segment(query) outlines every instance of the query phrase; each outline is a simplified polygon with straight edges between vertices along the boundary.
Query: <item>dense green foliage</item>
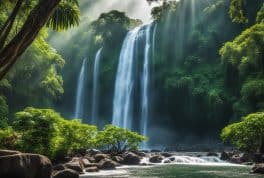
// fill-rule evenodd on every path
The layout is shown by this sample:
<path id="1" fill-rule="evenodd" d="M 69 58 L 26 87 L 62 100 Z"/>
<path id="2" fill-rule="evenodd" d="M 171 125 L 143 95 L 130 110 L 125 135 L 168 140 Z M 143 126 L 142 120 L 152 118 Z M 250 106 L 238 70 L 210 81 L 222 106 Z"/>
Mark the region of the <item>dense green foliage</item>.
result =
<path id="1" fill-rule="evenodd" d="M 209 2 L 202 0 L 190 1 L 186 0 L 181 2 L 169 1 L 164 2 L 162 6 L 155 7 L 152 11 L 153 22 L 157 27 L 152 54 L 151 75 L 151 87 L 155 87 L 155 91 L 151 91 L 151 118 L 150 125 L 157 128 L 164 128 L 175 131 L 175 136 L 181 139 L 181 135 L 194 134 L 205 137 L 210 136 L 217 137 L 223 127 L 229 123 L 240 118 L 252 112 L 260 111 L 263 107 L 262 81 L 263 41 L 263 2 L 258 0 L 248 1 L 232 0 L 216 0 Z M 103 14 L 89 25 L 84 25 L 73 37 L 67 47 L 63 47 L 59 52 L 68 60 L 63 73 L 65 85 L 65 92 L 62 100 L 64 104 L 59 108 L 62 113 L 69 117 L 73 112 L 67 108 L 73 108 L 74 99 L 76 88 L 71 83 L 77 77 L 83 57 L 89 57 L 87 90 L 91 91 L 94 57 L 98 49 L 103 47 L 100 68 L 98 96 L 99 96 L 99 118 L 101 126 L 110 122 L 109 118 L 112 114 L 112 102 L 117 62 L 124 37 L 128 30 L 139 24 L 139 21 L 130 19 L 123 13 L 115 11 Z M 137 70 L 141 71 L 141 65 L 143 52 L 141 41 L 138 46 Z M 85 107 L 90 108 L 91 102 L 89 98 L 91 93 L 87 93 Z M 138 87 L 135 91 L 135 103 L 139 102 L 140 98 Z M 139 120 L 136 113 L 135 124 Z M 86 116 L 92 111 L 87 109 Z M 133 109 L 138 110 L 137 103 Z"/>
<path id="2" fill-rule="evenodd" d="M 28 152 L 38 153 L 46 155 L 53 159 L 62 156 L 64 156 L 73 151 L 82 148 L 89 148 L 93 146 L 93 139 L 95 135 L 97 130 L 95 126 L 91 126 L 82 124 L 79 121 L 75 120 L 68 121 L 63 118 L 57 113 L 52 110 L 46 109 L 42 109 L 26 108 L 24 111 L 16 113 L 14 121 L 12 125 L 15 132 L 20 136 L 17 142 L 17 146 L 21 151 Z"/>
<path id="3" fill-rule="evenodd" d="M 198 133 L 200 135 L 208 133 L 214 133 L 223 126 L 224 126 L 231 114 L 231 108 L 232 98 L 229 93 L 225 88 L 223 67 L 220 62 L 218 51 L 224 42 L 234 37 L 241 30 L 238 26 L 232 23 L 228 13 L 228 3 L 224 1 L 215 1 L 210 5 L 203 1 L 195 1 L 195 5 L 190 1 L 182 2 L 166 2 L 163 6 L 153 9 L 152 13 L 158 24 L 154 59 L 155 71 L 155 84 L 157 92 L 156 101 L 156 107 L 152 110 L 160 112 L 153 115 L 166 115 L 166 127 L 177 128 L 178 132 L 192 132 Z M 226 33 L 221 32 L 224 25 Z M 163 120 L 156 125 L 165 124 Z M 195 6 L 195 12 L 191 11 L 193 6 Z M 173 36 L 163 34 L 174 34 Z"/>
<path id="4" fill-rule="evenodd" d="M 263 99 L 264 95 L 263 90 L 263 83 L 264 75 L 263 77 L 264 66 L 263 62 L 264 50 L 264 23 L 257 23 L 244 31 L 237 37 L 231 42 L 228 42 L 221 48 L 220 53 L 222 60 L 223 65 L 227 68 L 226 73 L 227 77 L 226 78 L 226 87 L 233 88 L 232 95 L 239 96 L 236 100 L 234 106 L 235 113 L 240 117 L 253 112 L 263 110 Z"/>
<path id="5" fill-rule="evenodd" d="M 138 134 L 139 133 L 129 131 L 129 130 L 110 125 L 106 125 L 102 131 L 98 132 L 97 137 L 96 135 L 97 144 L 106 148 L 114 153 L 116 152 L 119 153 L 129 150 L 137 150 L 141 142 L 146 141 L 146 139 L 145 137 Z"/>
<path id="6" fill-rule="evenodd" d="M 43 28 L 34 42 L 19 59 L 20 59 L 11 70 L 6 77 L 6 78 L 1 81 L 0 88 L 0 92 L 3 97 L 1 97 L 1 119 L 16 112 L 29 105 L 32 106 L 40 106 L 45 107 L 52 106 L 54 101 L 57 101 L 64 92 L 63 85 L 63 81 L 60 72 L 61 69 L 64 65 L 64 60 L 46 41 L 48 36 L 48 32 L 46 28 Z M 31 11 L 38 1 L 23 1 L 22 5 L 18 13 L 19 18 L 16 18 L 7 39 L 6 44 L 17 34 Z M 0 6 L 0 27 L 2 28 L 10 13 L 14 8 L 16 1 L 1 1 Z M 65 3 L 69 5 L 77 6 L 77 2 L 64 0 L 61 4 Z M 61 28 L 65 23 L 72 24 L 65 18 L 61 25 Z M 70 11 L 71 7 L 66 8 Z M 66 25 L 64 29 L 67 29 Z"/>
<path id="7" fill-rule="evenodd" d="M 261 112 L 264 108 L 264 53 L 264 27 L 263 23 L 264 11 L 263 1 L 257 0 L 214 0 L 209 2 L 202 0 L 169 1 L 152 9 L 153 24 L 157 26 L 152 53 L 151 69 L 151 119 L 149 123 L 151 128 L 166 128 L 163 130 L 172 130 L 171 137 L 182 139 L 182 135 L 194 134 L 203 137 L 217 137 L 221 129 L 230 122 L 237 121 L 242 117 L 254 112 Z M 143 23 L 139 20 L 128 18 L 125 13 L 113 10 L 102 14 L 95 20 L 91 22 L 84 18 L 78 30 L 72 32 L 72 39 L 63 38 L 63 45 L 58 47 L 57 51 L 47 43 L 48 31 L 51 38 L 59 34 L 43 29 L 36 40 L 24 54 L 5 79 L 0 82 L 0 128 L 6 128 L 1 134 L 4 139 L 11 138 L 23 138 L 23 142 L 12 139 L 9 144 L 14 143 L 30 151 L 26 145 L 30 137 L 36 133 L 36 136 L 45 135 L 47 140 L 38 140 L 43 143 L 36 142 L 33 151 L 53 156 L 77 149 L 83 146 L 88 147 L 94 145 L 118 150 L 134 148 L 143 138 L 134 133 L 136 145 L 129 144 L 130 132 L 111 126 L 106 126 L 103 131 L 99 131 L 97 136 L 99 141 L 93 137 L 84 137 L 80 133 L 85 131 L 86 127 L 82 127 L 78 121 L 64 122 L 61 117 L 49 110 L 44 112 L 48 119 L 42 124 L 53 125 L 60 121 L 64 127 L 46 128 L 51 135 L 33 130 L 22 135 L 17 127 L 9 128 L 8 124 L 13 123 L 12 115 L 23 108 L 29 106 L 43 108 L 55 108 L 68 118 L 72 117 L 74 107 L 76 91 L 76 81 L 83 59 L 88 58 L 86 91 L 84 98 L 86 111 L 84 118 L 90 119 L 92 76 L 95 55 L 98 50 L 103 47 L 100 68 L 98 92 L 99 124 L 100 128 L 109 123 L 112 113 L 114 86 L 119 55 L 123 41 L 128 31 Z M 48 25 L 55 30 L 61 30 L 79 24 L 79 13 L 77 0 L 64 0 L 58 7 Z M 6 20 L 9 12 L 14 6 L 10 1 L 0 1 L 0 25 Z M 21 22 L 17 20 L 15 24 L 19 27 L 37 1 L 27 1 L 28 5 L 24 4 L 24 13 L 20 12 Z M 142 40 L 139 40 L 136 68 L 140 72 L 143 52 Z M 134 110 L 139 110 L 137 106 L 140 101 L 139 86 L 135 86 L 135 103 Z M 110 131 L 122 140 L 120 144 L 114 140 L 106 133 Z M 44 143 L 50 146 L 51 150 L 45 149 L 40 146 Z M 63 135 L 75 138 L 71 141 L 63 139 Z M 139 111 L 134 120 L 139 121 Z M 16 114 L 15 122 L 20 119 Z M 15 28 L 11 34 L 16 34 Z M 80 130 L 74 135 L 75 130 Z M 34 113 L 32 119 L 36 117 Z M 135 77 L 139 80 L 139 76 Z"/>
<path id="8" fill-rule="evenodd" d="M 0 129 L 0 148 L 3 149 L 3 148 L 7 149 L 11 149 L 14 150 L 19 148 L 17 146 L 19 138 L 19 134 L 17 134 L 11 127 L 7 127 L 3 129 Z"/>
<path id="9" fill-rule="evenodd" d="M 1 11 L 0 16 L 1 20 L 0 29 L 0 76 L 1 80 L 3 79 L 16 63 L 21 56 L 25 52 L 38 36 L 41 30 L 44 29 L 46 24 L 56 30 L 65 29 L 78 25 L 80 13 L 79 14 L 78 1 L 76 0 L 60 0 L 52 1 L 54 0 L 40 1 L 35 0 L 31 1 L 20 0 L 14 1 L 10 1 L 0 2 L 0 9 Z"/>
<path id="10" fill-rule="evenodd" d="M 102 131 L 97 131 L 97 127 L 91 125 L 83 124 L 78 120 L 66 120 L 53 110 L 49 109 L 44 109 L 26 108 L 26 109 L 15 114 L 15 118 L 12 124 L 12 127 L 7 127 L 0 130 L 0 149 L 16 149 L 25 152 L 37 153 L 49 156 L 52 159 L 59 159 L 63 158 L 68 154 L 80 149 L 97 148 L 107 148 L 111 150 L 120 152 L 128 150 L 136 150 L 141 142 L 146 140 L 146 138 L 134 132 L 124 129 L 109 125 L 105 127 Z M 113 150 L 115 148 L 118 150 Z"/>
<path id="11" fill-rule="evenodd" d="M 21 57 L 21 59 L 9 73 L 5 80 L 2 80 L 1 83 L 0 90 L 3 95 L 8 96 L 6 99 L 10 108 L 11 113 L 15 112 L 29 105 L 34 106 L 40 106 L 45 107 L 52 106 L 52 102 L 58 100 L 64 91 L 63 86 L 63 82 L 62 78 L 60 74 L 60 70 L 64 64 L 64 59 L 51 47 L 46 43 L 47 33 L 44 29 L 36 40 L 31 46 Z"/>
<path id="12" fill-rule="evenodd" d="M 264 114 L 262 111 L 261 113 L 257 113 L 251 114 L 247 116 L 240 122 L 232 124 L 224 128 L 222 132 L 221 136 L 224 141 L 229 142 L 240 149 L 246 151 L 256 153 L 254 152 L 259 152 L 263 153 L 264 151 Z"/>

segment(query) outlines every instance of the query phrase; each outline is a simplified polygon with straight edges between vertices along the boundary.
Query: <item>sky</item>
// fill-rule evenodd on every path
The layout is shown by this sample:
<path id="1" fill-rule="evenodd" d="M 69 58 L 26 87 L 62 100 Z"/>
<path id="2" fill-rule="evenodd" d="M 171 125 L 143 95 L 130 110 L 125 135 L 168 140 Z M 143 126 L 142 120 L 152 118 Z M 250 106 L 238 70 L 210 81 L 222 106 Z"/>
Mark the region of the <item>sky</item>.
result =
<path id="1" fill-rule="evenodd" d="M 151 19 L 151 8 L 157 4 L 152 3 L 150 6 L 146 0 L 83 0 L 81 1 L 80 2 L 81 12 L 82 16 L 92 20 L 98 18 L 101 13 L 108 12 L 112 10 L 117 10 L 125 12 L 129 17 L 139 19 L 146 23 L 150 21 Z"/>

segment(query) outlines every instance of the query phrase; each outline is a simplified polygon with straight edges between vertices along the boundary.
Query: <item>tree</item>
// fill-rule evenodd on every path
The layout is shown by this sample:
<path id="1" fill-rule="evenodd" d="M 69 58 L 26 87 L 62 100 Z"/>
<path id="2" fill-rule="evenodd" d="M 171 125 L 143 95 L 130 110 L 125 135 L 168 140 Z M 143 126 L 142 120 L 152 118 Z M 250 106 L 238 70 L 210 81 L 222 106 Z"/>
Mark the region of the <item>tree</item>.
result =
<path id="1" fill-rule="evenodd" d="M 232 124 L 226 127 L 222 130 L 221 138 L 226 142 L 229 142 L 238 148 L 245 151 L 252 152 L 252 153 L 257 152 L 264 153 L 264 112 L 260 112 L 258 113 L 254 113 L 247 116 L 240 122 Z"/>
<path id="2" fill-rule="evenodd" d="M 96 135 L 97 145 L 99 147 L 106 148 L 113 153 L 121 153 L 128 150 L 137 150 L 139 146 L 140 143 L 147 140 L 147 138 L 135 132 L 130 131 L 126 129 L 117 127 L 112 125 L 106 125 L 102 131 L 98 132 L 97 137 Z"/>
<path id="3" fill-rule="evenodd" d="M 258 72 L 262 72 L 264 68 L 264 63 L 263 59 L 264 53 L 264 24 L 260 23 L 252 26 L 244 31 L 237 37 L 231 42 L 228 42 L 221 48 L 220 53 L 223 63 L 228 63 L 235 67 L 240 73 L 243 78 L 247 77 L 250 74 Z"/>
<path id="4" fill-rule="evenodd" d="M 247 24 L 254 23 L 254 19 L 256 18 L 255 9 L 256 7 L 259 11 L 259 7 L 261 7 L 263 3 L 263 1 L 255 0 L 231 0 L 229 8 L 229 14 L 233 22 L 241 24 Z"/>
<path id="5" fill-rule="evenodd" d="M 12 7 L 10 15 L 3 24 L 0 29 L 0 78 L 1 80 L 16 62 L 21 55 L 31 44 L 38 35 L 40 31 L 46 24 L 56 30 L 65 29 L 73 26 L 78 25 L 79 21 L 78 0 L 49 0 L 29 1 L 34 8 L 28 8 L 28 1 L 24 0 L 17 0 L 16 2 L 10 1 L 1 2 L 0 7 L 7 6 Z M 15 22 L 21 12 L 29 15 L 23 19 L 22 25 L 14 26 Z M 36 4 L 34 7 L 34 3 Z"/>

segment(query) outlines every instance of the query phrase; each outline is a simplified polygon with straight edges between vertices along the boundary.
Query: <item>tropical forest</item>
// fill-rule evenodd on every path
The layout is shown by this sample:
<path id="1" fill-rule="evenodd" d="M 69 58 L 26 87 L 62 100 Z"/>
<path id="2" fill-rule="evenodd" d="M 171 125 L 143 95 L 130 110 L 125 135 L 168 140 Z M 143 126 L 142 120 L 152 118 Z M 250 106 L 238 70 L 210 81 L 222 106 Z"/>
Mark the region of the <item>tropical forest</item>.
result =
<path id="1" fill-rule="evenodd" d="M 0 0 L 0 178 L 106 178 L 110 177 L 153 178 L 257 178 L 264 176 L 264 0 Z"/>

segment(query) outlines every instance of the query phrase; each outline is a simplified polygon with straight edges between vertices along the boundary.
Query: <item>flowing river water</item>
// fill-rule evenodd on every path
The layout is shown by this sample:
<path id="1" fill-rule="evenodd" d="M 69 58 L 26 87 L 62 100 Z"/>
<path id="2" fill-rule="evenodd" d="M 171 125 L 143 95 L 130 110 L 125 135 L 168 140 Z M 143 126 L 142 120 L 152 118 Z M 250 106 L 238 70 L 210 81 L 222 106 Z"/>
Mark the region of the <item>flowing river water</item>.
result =
<path id="1" fill-rule="evenodd" d="M 169 163 L 165 163 L 166 159 L 163 160 L 162 163 L 150 164 L 148 158 L 143 158 L 141 162 L 144 165 L 140 166 L 121 166 L 114 170 L 108 170 L 102 171 L 95 173 L 89 173 L 79 176 L 82 178 L 106 178 L 110 177 L 119 178 L 127 177 L 132 178 L 146 178 L 144 177 L 153 178 L 254 178 L 263 177 L 263 176 L 249 173 L 252 167 L 243 165 L 233 164 L 226 162 L 220 160 L 219 157 L 211 156 L 188 156 L 179 154 L 181 155 L 178 155 L 167 158 L 173 160 Z"/>

